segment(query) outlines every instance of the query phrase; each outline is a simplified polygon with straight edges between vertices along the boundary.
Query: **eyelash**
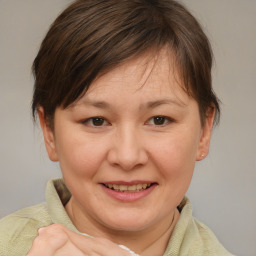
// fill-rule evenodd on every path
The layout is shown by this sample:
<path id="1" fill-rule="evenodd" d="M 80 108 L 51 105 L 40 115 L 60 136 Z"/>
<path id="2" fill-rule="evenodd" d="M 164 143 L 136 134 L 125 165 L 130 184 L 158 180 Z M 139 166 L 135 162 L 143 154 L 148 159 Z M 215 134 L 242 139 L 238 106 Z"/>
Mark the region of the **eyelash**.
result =
<path id="1" fill-rule="evenodd" d="M 153 125 L 159 127 L 163 127 L 175 121 L 172 119 L 172 118 L 164 116 L 155 116 L 151 118 L 145 123 L 148 123 L 149 125 Z M 163 118 L 164 122 L 163 124 L 157 124 L 159 125 L 154 124 L 150 124 L 150 122 L 149 124 L 150 120 L 157 121 L 156 119 L 161 119 L 159 120 L 158 121 L 162 121 Z"/>
<path id="2" fill-rule="evenodd" d="M 109 124 L 107 120 L 105 118 L 98 116 L 100 117 L 92 117 L 82 121 L 82 124 L 87 125 L 93 127 L 101 127 L 106 125 L 96 125 L 91 122 L 95 121 L 97 122 L 97 120 L 99 121 L 103 121 L 104 123 L 107 122 Z"/>
<path id="3" fill-rule="evenodd" d="M 174 120 L 172 118 L 164 116 L 160 116 L 160 115 L 158 116 L 154 116 L 147 120 L 145 124 L 154 126 L 159 127 L 163 127 L 169 124 L 174 122 Z M 98 117 L 92 117 L 82 121 L 82 124 L 87 125 L 93 127 L 102 127 L 110 125 L 110 124 L 104 117 L 100 117 L 100 116 Z M 160 124 L 150 123 L 151 121 L 156 122 L 160 122 Z M 99 122 L 98 125 L 95 123 L 92 122 Z M 164 122 L 161 124 L 162 120 Z"/>

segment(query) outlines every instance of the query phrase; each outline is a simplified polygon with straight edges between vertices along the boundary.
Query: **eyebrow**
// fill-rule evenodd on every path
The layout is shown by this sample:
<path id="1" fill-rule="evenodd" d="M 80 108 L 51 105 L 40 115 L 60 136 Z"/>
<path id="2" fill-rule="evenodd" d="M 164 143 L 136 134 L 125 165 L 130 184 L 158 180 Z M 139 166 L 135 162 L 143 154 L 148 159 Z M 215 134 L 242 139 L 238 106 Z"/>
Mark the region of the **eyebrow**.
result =
<path id="1" fill-rule="evenodd" d="M 110 104 L 106 103 L 108 102 L 102 101 L 95 101 L 89 100 L 85 100 L 81 103 L 84 105 L 90 105 L 97 108 L 103 109 L 110 108 Z"/>
<path id="2" fill-rule="evenodd" d="M 155 108 L 159 106 L 167 104 L 170 105 L 175 105 L 179 107 L 185 107 L 186 105 L 186 104 L 176 100 L 172 99 L 162 99 L 158 100 L 150 101 L 145 104 L 141 104 L 140 108 Z M 88 105 L 101 109 L 107 109 L 111 108 L 111 104 L 108 103 L 104 101 L 99 101 L 85 100 L 81 103 L 84 105 Z"/>
<path id="3" fill-rule="evenodd" d="M 146 104 L 146 107 L 149 108 L 153 108 L 158 107 L 158 106 L 167 104 L 170 105 L 176 105 L 180 107 L 182 107 L 186 106 L 186 104 L 181 102 L 182 101 L 178 101 L 171 99 L 161 99 L 159 100 L 151 101 Z"/>

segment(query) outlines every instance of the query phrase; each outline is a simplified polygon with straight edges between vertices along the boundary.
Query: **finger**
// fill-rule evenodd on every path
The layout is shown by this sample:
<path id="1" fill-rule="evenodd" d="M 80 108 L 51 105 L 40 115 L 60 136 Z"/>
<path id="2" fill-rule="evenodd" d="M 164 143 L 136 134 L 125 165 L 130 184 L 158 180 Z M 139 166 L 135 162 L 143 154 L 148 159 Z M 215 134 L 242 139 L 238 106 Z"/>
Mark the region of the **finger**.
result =
<path id="1" fill-rule="evenodd" d="M 51 256 L 66 255 L 67 251 L 74 255 L 78 256 L 82 255 L 86 255 L 91 256 L 95 255 L 104 256 L 132 256 L 129 252 L 121 248 L 116 244 L 107 239 L 101 238 L 90 238 L 76 233 L 70 230 L 64 226 L 59 224 L 55 224 L 39 230 L 39 234 L 34 242 L 31 250 L 27 256 Z"/>
<path id="2" fill-rule="evenodd" d="M 109 240 L 104 238 L 92 238 L 81 235 L 74 232 L 70 230 L 65 227 L 63 227 L 69 238 L 72 243 L 76 246 L 84 253 L 89 255 L 90 256 L 94 255 L 105 256 L 131 256 L 130 252 L 120 247 L 116 244 Z"/>
<path id="3" fill-rule="evenodd" d="M 68 235 L 59 228 L 55 227 L 51 225 L 51 226 L 39 229 L 38 234 L 32 245 L 32 247 L 27 256 L 35 256 L 33 255 L 40 256 L 49 256 L 54 255 L 55 252 L 61 248 L 67 243 L 69 238 Z"/>
<path id="4" fill-rule="evenodd" d="M 27 256 L 65 256 L 63 255 L 87 256 L 78 248 L 71 242 L 68 235 L 67 234 L 67 229 L 61 225 L 53 225 L 43 228 L 41 228 L 38 232 L 38 237 L 34 240 L 33 245 Z"/>

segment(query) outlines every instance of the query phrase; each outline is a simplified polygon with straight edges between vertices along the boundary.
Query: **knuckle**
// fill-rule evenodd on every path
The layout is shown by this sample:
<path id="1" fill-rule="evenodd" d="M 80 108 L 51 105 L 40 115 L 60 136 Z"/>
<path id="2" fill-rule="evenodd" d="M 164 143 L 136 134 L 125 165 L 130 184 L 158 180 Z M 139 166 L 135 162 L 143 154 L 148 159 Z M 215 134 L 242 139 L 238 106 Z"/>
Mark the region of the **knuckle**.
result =
<path id="1" fill-rule="evenodd" d="M 52 247 L 58 248 L 64 245 L 68 240 L 68 236 L 64 230 L 63 226 L 59 224 L 54 224 L 49 226 L 48 226 L 40 230 L 39 231 L 39 236 L 35 239 L 34 244 L 36 246 L 43 246 L 41 245 L 45 243 L 49 246 L 53 246 Z"/>
<path id="2" fill-rule="evenodd" d="M 60 227 L 62 226 L 58 224 L 55 224 L 51 225 L 41 229 L 39 229 L 39 235 L 56 236 L 56 234 L 64 233 L 62 232 L 64 231 L 62 227 Z"/>
<path id="3" fill-rule="evenodd" d="M 52 233 L 60 232 L 64 230 L 63 226 L 60 224 L 53 224 L 48 226 L 43 230 L 45 230 L 49 232 L 54 232 Z"/>

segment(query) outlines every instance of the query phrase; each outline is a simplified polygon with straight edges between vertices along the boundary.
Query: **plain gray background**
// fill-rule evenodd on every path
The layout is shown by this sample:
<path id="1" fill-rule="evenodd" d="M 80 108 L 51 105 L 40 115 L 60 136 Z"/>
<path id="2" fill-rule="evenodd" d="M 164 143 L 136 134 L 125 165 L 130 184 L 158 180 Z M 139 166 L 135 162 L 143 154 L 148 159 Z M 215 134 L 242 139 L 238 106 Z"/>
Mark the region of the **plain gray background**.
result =
<path id="1" fill-rule="evenodd" d="M 184 0 L 185 3 L 202 24 L 212 43 L 216 62 L 213 72 L 213 82 L 215 90 L 222 102 L 222 116 L 220 126 L 216 128 L 213 135 L 210 154 L 207 159 L 197 164 L 194 177 L 188 195 L 193 204 L 195 216 L 210 227 L 227 249 L 237 255 L 244 256 L 256 256 L 256 119 L 256 105 L 255 101 L 256 89 L 256 0 Z M 46 154 L 40 129 L 33 124 L 30 114 L 30 106 L 32 93 L 33 81 L 30 70 L 33 59 L 38 51 L 39 45 L 49 26 L 56 16 L 70 1 L 60 0 L 0 0 L 0 132 L 0 200 L 1 204 L 0 217 L 24 207 L 44 201 L 44 191 L 47 180 L 61 175 L 58 165 L 50 162 Z"/>

